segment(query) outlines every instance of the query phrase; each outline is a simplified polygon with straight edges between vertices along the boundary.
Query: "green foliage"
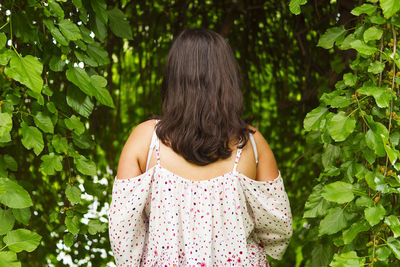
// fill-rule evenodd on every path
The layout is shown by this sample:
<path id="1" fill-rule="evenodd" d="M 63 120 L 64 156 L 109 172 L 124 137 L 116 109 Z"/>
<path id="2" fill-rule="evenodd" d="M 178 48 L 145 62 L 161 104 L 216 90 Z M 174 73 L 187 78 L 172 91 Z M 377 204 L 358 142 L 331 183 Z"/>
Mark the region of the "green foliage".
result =
<path id="1" fill-rule="evenodd" d="M 41 236 L 34 232 L 30 231 L 26 229 L 16 229 L 18 230 L 13 230 L 8 232 L 4 238 L 3 240 L 6 245 L 10 250 L 15 252 L 19 252 L 23 250 L 30 252 L 36 249 L 36 248 L 39 244 L 41 239 Z"/>
<path id="2" fill-rule="evenodd" d="M 25 85 L 29 88 L 36 92 L 40 93 L 43 85 L 43 81 L 41 77 L 42 69 L 43 71 L 43 66 L 41 62 L 36 58 L 30 55 L 23 57 L 12 52 L 12 56 L 8 66 L 4 69 L 4 73 L 15 80 Z"/>
<path id="3" fill-rule="evenodd" d="M 33 204 L 28 192 L 21 186 L 15 182 L 7 178 L 0 178 L 0 203 L 12 208 L 24 208 L 32 206 Z"/>
<path id="4" fill-rule="evenodd" d="M 115 107 L 113 97 L 109 91 L 108 82 L 112 82 L 110 45 L 106 47 L 105 38 L 109 37 L 109 43 L 120 41 L 120 37 L 132 39 L 132 30 L 124 12 L 115 5 L 110 6 L 104 1 L 25 1 L 7 1 L 1 3 L 0 30 L 0 147 L 2 151 L 0 162 L 0 266 L 54 266 L 60 263 L 59 254 L 70 254 L 69 264 L 77 264 L 76 259 L 90 258 L 92 264 L 97 266 L 112 259 L 99 256 L 102 252 L 94 252 L 99 248 L 109 251 L 104 213 L 86 217 L 94 202 L 102 207 L 110 200 L 106 187 L 96 181 L 98 173 L 97 162 L 102 160 L 93 156 L 103 153 L 94 140 L 93 124 L 89 123 L 89 117 L 98 116 L 99 110 Z M 89 237 L 99 239 L 91 244 L 90 256 L 87 247 Z M 76 241 L 80 244 L 73 248 Z"/>
<path id="5" fill-rule="evenodd" d="M 400 181 L 397 174 L 400 170 L 398 144 L 398 139 L 400 132 L 400 121 L 397 115 L 400 105 L 399 97 L 400 85 L 397 42 L 397 37 L 400 2 L 392 0 L 380 0 L 378 5 L 364 2 L 352 9 L 351 14 L 358 17 L 354 27 L 345 29 L 343 25 L 331 27 L 319 39 L 318 46 L 328 49 L 343 50 L 351 50 L 356 53 L 349 63 L 350 71 L 344 74 L 342 80 L 337 82 L 334 91 L 322 94 L 320 105 L 308 113 L 304 120 L 304 128 L 313 139 L 319 138 L 323 151 L 321 160 L 324 170 L 317 179 L 318 183 L 314 188 L 306 203 L 303 216 L 308 219 L 311 225 L 310 232 L 318 231 L 319 236 L 327 236 L 327 240 L 333 240 L 334 246 L 332 251 L 333 257 L 329 259 L 329 266 L 397 266 L 400 262 L 400 232 L 398 195 L 400 191 Z M 319 243 L 324 244 L 324 239 L 320 239 Z M 325 134 L 329 133 L 330 139 Z"/>
<path id="6" fill-rule="evenodd" d="M 304 0 L 266 1 L 262 4 L 246 5 L 239 3 L 216 4 L 208 2 L 184 5 L 171 5 L 166 2 L 92 1 L 18 1 L 4 0 L 1 9 L 11 13 L 0 17 L 0 176 L 0 244 L 0 266 L 88 265 L 103 266 L 112 261 L 103 211 L 109 201 L 110 187 L 122 142 L 127 138 L 133 126 L 159 110 L 159 82 L 164 58 L 173 38 L 183 27 L 202 26 L 213 29 L 221 27 L 233 48 L 244 73 L 244 103 L 246 114 L 256 115 L 255 125 L 266 136 L 281 166 L 294 214 L 294 234 L 285 258 L 275 266 L 397 266 L 400 261 L 398 198 L 400 183 L 397 175 L 400 168 L 398 147 L 400 138 L 398 108 L 400 58 L 396 35 L 399 27 L 399 0 L 313 2 Z M 60 263 L 63 254 L 72 262 Z"/>
<path id="7" fill-rule="evenodd" d="M 307 0 L 291 0 L 289 6 L 290 11 L 295 14 L 297 15 L 300 14 L 301 8 L 300 10 L 300 6 L 306 4 L 307 2 Z"/>
<path id="8" fill-rule="evenodd" d="M 317 45 L 326 49 L 332 48 L 335 42 L 342 42 L 347 31 L 345 30 L 343 26 L 339 26 L 341 27 L 336 27 L 328 29 L 321 37 Z"/>

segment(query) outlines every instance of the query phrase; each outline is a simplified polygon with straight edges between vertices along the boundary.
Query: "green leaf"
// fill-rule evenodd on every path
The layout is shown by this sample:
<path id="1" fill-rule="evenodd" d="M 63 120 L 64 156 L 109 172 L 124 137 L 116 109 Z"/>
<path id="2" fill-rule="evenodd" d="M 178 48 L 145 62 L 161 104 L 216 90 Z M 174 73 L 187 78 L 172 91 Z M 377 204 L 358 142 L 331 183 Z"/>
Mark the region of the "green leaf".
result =
<path id="1" fill-rule="evenodd" d="M 386 211 L 384 207 L 380 204 L 375 207 L 369 207 L 364 210 L 364 213 L 365 217 L 372 227 L 373 226 L 377 224 L 382 220 L 386 213 Z"/>
<path id="2" fill-rule="evenodd" d="M 94 92 L 96 89 L 92 86 L 91 81 L 89 76 L 84 69 L 77 67 L 72 67 L 74 68 L 70 68 L 66 71 L 66 75 L 67 79 L 77 86 L 79 88 L 87 95 L 89 96 L 93 96 Z"/>
<path id="3" fill-rule="evenodd" d="M 79 25 L 79 27 L 81 31 L 82 36 L 82 40 L 87 43 L 90 44 L 95 42 L 93 37 L 89 36 L 91 35 L 91 30 L 90 30 L 87 28 L 82 24 L 83 25 Z"/>
<path id="4" fill-rule="evenodd" d="M 68 105 L 78 113 L 83 116 L 87 118 L 88 118 L 91 113 L 92 113 L 94 106 L 94 105 L 89 96 L 86 95 L 75 87 L 70 85 L 67 89 L 67 93 L 66 100 Z"/>
<path id="5" fill-rule="evenodd" d="M 373 55 L 374 53 L 378 51 L 376 47 L 367 45 L 364 41 L 360 40 L 355 40 L 350 43 L 350 47 L 356 50 L 361 54 L 369 56 Z"/>
<path id="6" fill-rule="evenodd" d="M 376 258 L 380 261 L 387 261 L 389 256 L 390 256 L 392 252 L 390 248 L 388 247 L 378 247 L 376 251 Z"/>
<path id="7" fill-rule="evenodd" d="M 397 192 L 394 188 L 390 187 L 387 183 L 387 180 L 383 174 L 379 172 L 369 172 L 365 174 L 365 179 L 368 185 L 371 189 L 379 191 L 385 194 L 388 193 L 397 193 Z"/>
<path id="8" fill-rule="evenodd" d="M 363 155 L 365 159 L 366 159 L 369 164 L 373 164 L 376 160 L 376 156 L 377 156 L 374 151 L 373 151 L 368 147 L 366 147 L 366 148 L 362 150 Z"/>
<path id="9" fill-rule="evenodd" d="M 17 171 L 18 169 L 18 165 L 16 161 L 11 155 L 5 154 L 4 156 L 3 154 L 3 159 L 7 169 L 8 169 L 12 171 Z"/>
<path id="10" fill-rule="evenodd" d="M 92 84 L 95 88 L 94 95 L 99 102 L 107 106 L 111 107 L 115 107 L 111 96 L 109 92 L 105 87 L 107 83 L 107 80 L 103 77 L 98 75 L 94 75 L 90 77 L 90 80 Z"/>
<path id="11" fill-rule="evenodd" d="M 385 64 L 378 61 L 374 61 L 373 64 L 372 62 L 368 68 L 368 72 L 370 72 L 374 74 L 378 74 L 382 72 L 384 70 Z"/>
<path id="12" fill-rule="evenodd" d="M 58 113 L 58 111 L 56 107 L 55 106 L 55 102 L 47 102 L 46 105 L 47 109 L 52 113 L 57 115 Z"/>
<path id="13" fill-rule="evenodd" d="M 386 23 L 386 21 L 380 14 L 376 14 L 367 18 L 369 19 L 371 23 L 378 24 L 380 25 Z"/>
<path id="14" fill-rule="evenodd" d="M 364 196 L 362 196 L 358 198 L 355 203 L 357 205 L 355 206 L 364 207 L 370 207 L 374 205 L 374 201 L 369 198 L 370 197 Z"/>
<path id="15" fill-rule="evenodd" d="M 379 27 L 375 26 L 369 28 L 364 32 L 363 37 L 365 42 L 371 41 L 374 40 L 379 40 L 382 36 L 383 32 Z"/>
<path id="16" fill-rule="evenodd" d="M 387 245 L 389 246 L 396 258 L 400 260 L 400 241 L 396 239 L 393 237 L 389 237 L 387 240 Z"/>
<path id="17" fill-rule="evenodd" d="M 68 247 L 71 247 L 74 243 L 74 235 L 70 233 L 66 233 L 65 235 L 64 233 L 63 240 L 64 244 Z"/>
<path id="18" fill-rule="evenodd" d="M 107 11 L 109 19 L 111 31 L 117 36 L 122 38 L 126 38 L 130 40 L 133 40 L 131 27 L 128 22 L 125 18 L 123 12 L 115 6 L 113 9 Z"/>
<path id="19" fill-rule="evenodd" d="M 289 7 L 290 12 L 296 15 L 299 15 L 301 11 L 300 6 L 306 4 L 307 2 L 307 0 L 290 0 Z"/>
<path id="20" fill-rule="evenodd" d="M 51 119 L 49 115 L 44 113 L 40 111 L 34 117 L 34 121 L 37 126 L 44 132 L 50 133 L 54 133 L 54 126 Z"/>
<path id="21" fill-rule="evenodd" d="M 378 135 L 382 138 L 384 138 L 381 140 L 386 140 L 386 142 L 389 138 L 389 133 L 387 128 L 386 127 L 386 126 L 379 122 L 373 120 L 371 115 L 364 115 L 366 118 L 368 122 L 371 129 Z"/>
<path id="22" fill-rule="evenodd" d="M 394 166 L 397 159 L 398 151 L 397 152 L 389 146 L 388 145 L 384 143 L 384 148 L 386 152 L 389 159 L 390 163 Z"/>
<path id="23" fill-rule="evenodd" d="M 52 1 L 48 1 L 48 5 L 52 12 L 58 16 L 58 17 L 63 18 L 64 18 L 64 12 L 62 8 L 58 3 L 53 0 Z"/>
<path id="24" fill-rule="evenodd" d="M 381 157 L 386 155 L 386 151 L 384 147 L 384 145 L 380 136 L 376 133 L 370 129 L 366 132 L 365 139 L 367 145 L 370 149 L 374 150 L 377 155 Z"/>
<path id="25" fill-rule="evenodd" d="M 345 30 L 343 25 L 339 27 L 337 27 L 329 28 L 320 38 L 318 43 L 317 46 L 327 49 L 328 49 L 332 48 L 335 42 L 339 42 L 343 41 L 344 38 L 347 31 Z"/>
<path id="26" fill-rule="evenodd" d="M 339 49 L 344 50 L 350 49 L 351 48 L 350 44 L 354 41 L 356 40 L 355 35 L 354 33 L 351 33 L 347 35 L 341 43 L 337 45 Z"/>
<path id="27" fill-rule="evenodd" d="M 350 228 L 347 229 L 343 231 L 343 238 L 344 244 L 350 244 L 354 239 L 357 235 L 358 233 L 366 231 L 370 229 L 370 227 L 366 221 L 362 220 L 363 221 L 358 221 L 351 225 Z"/>
<path id="28" fill-rule="evenodd" d="M 12 209 L 12 212 L 16 220 L 23 224 L 27 226 L 29 224 L 30 216 L 31 218 L 31 213 L 29 208 L 23 208 L 21 209 Z"/>
<path id="29" fill-rule="evenodd" d="M 105 1 L 103 0 L 96 0 L 94 1 L 90 1 L 91 6 L 96 15 L 96 17 L 100 18 L 101 21 L 105 24 L 109 23 L 108 22 L 107 5 Z"/>
<path id="30" fill-rule="evenodd" d="M 328 214 L 320 221 L 319 232 L 319 236 L 326 234 L 330 235 L 336 233 L 341 230 L 345 228 L 347 225 L 347 219 L 345 218 L 343 210 L 339 207 L 338 207 L 333 208 L 328 210 Z"/>
<path id="31" fill-rule="evenodd" d="M 354 86 L 356 83 L 358 78 L 357 75 L 356 75 L 352 73 L 347 73 L 343 75 L 343 79 L 344 83 L 348 86 Z"/>
<path id="32" fill-rule="evenodd" d="M 348 252 L 339 254 L 335 254 L 332 261 L 329 266 L 334 267 L 357 267 L 364 266 L 365 258 L 360 258 L 358 257 L 356 252 L 354 251 L 350 251 Z"/>
<path id="33" fill-rule="evenodd" d="M 93 137 L 86 132 L 84 134 L 78 135 L 73 132 L 72 135 L 72 139 L 74 144 L 78 147 L 84 149 L 88 149 L 94 146 L 95 144 L 94 140 L 93 142 Z"/>
<path id="34" fill-rule="evenodd" d="M 79 233 L 80 225 L 79 227 L 80 222 L 79 218 L 76 216 L 67 216 L 65 219 L 65 224 L 69 232 L 75 235 L 75 234 Z"/>
<path id="35" fill-rule="evenodd" d="M 32 126 L 28 126 L 24 123 L 21 128 L 22 138 L 22 144 L 28 149 L 33 149 L 34 153 L 38 156 L 40 154 L 44 147 L 44 143 L 42 133 L 36 127 Z"/>
<path id="36" fill-rule="evenodd" d="M 77 186 L 67 185 L 66 191 L 65 191 L 67 199 L 73 203 L 80 203 L 81 201 L 81 191 Z"/>
<path id="37" fill-rule="evenodd" d="M 334 202 L 341 204 L 348 202 L 349 202 L 354 199 L 354 195 L 352 191 L 353 187 L 352 184 L 346 183 L 341 181 L 337 181 L 324 186 L 322 193 L 322 195 L 325 199 L 329 201 Z"/>
<path id="38" fill-rule="evenodd" d="M 41 156 L 42 163 L 40 165 L 39 170 L 49 175 L 53 175 L 62 170 L 62 161 L 63 157 L 59 155 L 57 155 L 53 152 L 51 152 L 47 155 L 45 155 Z"/>
<path id="39" fill-rule="evenodd" d="M 74 157 L 74 163 L 76 166 L 79 172 L 86 175 L 92 176 L 96 175 L 96 166 L 94 162 L 89 159 L 85 158 L 83 155 L 79 155 L 76 157 Z"/>
<path id="40" fill-rule="evenodd" d="M 381 7 L 385 18 L 389 18 L 393 16 L 400 8 L 400 0 L 380 0 L 380 5 Z"/>
<path id="41" fill-rule="evenodd" d="M 332 117 L 329 121 L 327 126 L 330 136 L 337 142 L 343 141 L 354 131 L 356 123 L 356 121 L 354 117 L 350 117 L 350 118 L 346 116 L 344 111 L 340 111 Z"/>
<path id="42" fill-rule="evenodd" d="M 59 135 L 54 135 L 52 141 L 52 145 L 57 153 L 64 153 L 68 151 L 68 142 L 66 138 Z"/>
<path id="43" fill-rule="evenodd" d="M 14 218 L 10 209 L 4 210 L 0 208 L 0 235 L 3 235 L 10 231 L 13 227 L 15 222 L 15 218 Z"/>
<path id="44" fill-rule="evenodd" d="M 7 65 L 12 56 L 13 56 L 14 53 L 15 52 L 9 49 L 2 49 L 1 48 L 2 52 L 0 52 L 0 65 Z"/>
<path id="45" fill-rule="evenodd" d="M 331 145 L 333 144 L 328 144 L 325 149 L 322 155 L 321 160 L 322 158 L 322 163 L 325 169 L 326 169 L 331 166 L 332 166 L 335 160 L 340 157 L 340 151 L 341 151 L 339 146 Z"/>
<path id="46" fill-rule="evenodd" d="M 64 46 L 68 46 L 69 42 L 62 34 L 59 29 L 55 26 L 53 22 L 50 20 L 44 19 L 46 20 L 43 20 L 44 25 L 47 27 L 54 38 L 57 42 Z"/>
<path id="47" fill-rule="evenodd" d="M 345 96 L 340 96 L 341 92 L 337 90 L 336 90 L 329 93 L 323 93 L 321 97 L 320 96 L 320 101 L 321 101 L 327 105 L 329 105 L 332 107 L 338 108 L 345 107 L 349 106 L 353 101 L 349 97 Z"/>
<path id="48" fill-rule="evenodd" d="M 352 10 L 351 13 L 352 14 L 356 16 L 363 14 L 371 15 L 372 14 L 376 11 L 377 8 L 378 7 L 370 4 L 364 4 L 362 5 L 357 7 Z"/>
<path id="49" fill-rule="evenodd" d="M 33 204 L 28 192 L 21 186 L 15 182 L 14 182 L 7 178 L 0 178 L 0 203 L 1 203 L 11 208 L 24 208 L 32 206 Z"/>
<path id="50" fill-rule="evenodd" d="M 98 66 L 98 63 L 93 59 L 87 55 L 78 51 L 79 50 L 75 50 L 74 53 L 78 60 L 83 62 L 87 65 L 89 66 L 96 67 Z"/>
<path id="51" fill-rule="evenodd" d="M 72 1 L 76 8 L 81 9 L 82 5 L 82 1 L 80 0 L 72 0 Z"/>
<path id="52" fill-rule="evenodd" d="M 390 228 L 391 229 L 393 233 L 395 238 L 398 238 L 396 237 L 400 236 L 400 225 L 399 220 L 396 215 L 391 215 L 387 217 L 386 217 L 384 221 Z"/>
<path id="53" fill-rule="evenodd" d="M 311 255 L 311 259 L 309 267 L 315 267 L 328 266 L 329 263 L 333 255 L 332 249 L 333 249 L 331 245 L 329 244 L 324 244 L 316 243 L 312 250 Z"/>
<path id="54" fill-rule="evenodd" d="M 390 93 L 386 92 L 387 88 L 383 87 L 380 87 L 372 85 L 367 85 L 365 84 L 360 88 L 355 91 L 368 96 L 373 96 L 377 105 L 381 108 L 389 106 L 392 95 Z"/>
<path id="55" fill-rule="evenodd" d="M 328 112 L 328 108 L 327 108 L 323 106 L 320 106 L 318 107 L 307 113 L 307 114 L 304 120 L 303 125 L 305 130 L 308 131 L 314 130 L 318 128 L 322 119 Z"/>
<path id="56" fill-rule="evenodd" d="M 97 220 L 90 220 L 88 224 L 88 232 L 93 235 L 97 233 L 104 232 L 107 230 L 107 225 L 99 220 L 95 219 Z"/>
<path id="57" fill-rule="evenodd" d="M 72 40 L 72 41 L 81 39 L 82 37 L 79 29 L 78 26 L 69 20 L 65 19 L 62 19 L 58 24 L 62 33 L 67 39 Z"/>
<path id="58" fill-rule="evenodd" d="M 60 58 L 60 57 L 53 55 L 50 60 L 49 65 L 50 69 L 53 71 L 58 72 L 63 71 L 65 65 L 66 65 L 65 61 Z"/>
<path id="59" fill-rule="evenodd" d="M 400 132 L 399 132 L 395 131 L 397 132 L 392 132 L 390 135 L 389 140 L 390 138 L 390 142 L 393 146 L 397 146 L 399 144 L 400 140 Z"/>
<path id="60" fill-rule="evenodd" d="M 0 137 L 2 137 L 8 135 L 9 135 L 10 131 L 12 130 L 13 124 L 11 115 L 8 113 L 0 113 Z"/>
<path id="61" fill-rule="evenodd" d="M 107 28 L 105 24 L 101 21 L 99 17 L 96 16 L 95 19 L 94 24 L 92 28 L 92 29 L 95 34 L 95 35 L 100 41 L 104 41 L 105 38 L 107 34 Z"/>
<path id="62" fill-rule="evenodd" d="M 35 92 L 40 93 L 42 89 L 43 85 L 43 81 L 41 76 L 43 68 L 43 64 L 35 57 L 30 55 L 24 56 L 26 57 L 21 57 L 13 53 L 10 62 L 10 66 L 5 68 L 4 73 L 8 76 L 26 86 Z"/>
<path id="63" fill-rule="evenodd" d="M 7 37 L 6 37 L 5 33 L 1 32 L 0 33 L 0 49 L 4 48 L 7 41 Z"/>
<path id="64" fill-rule="evenodd" d="M 24 250 L 30 252 L 31 252 L 36 249 L 40 242 L 42 238 L 40 235 L 34 232 L 30 231 L 26 229 L 16 229 L 18 230 L 14 230 L 7 233 L 3 240 L 6 245 L 7 245 L 9 249 L 15 252 L 19 252 Z"/>
<path id="65" fill-rule="evenodd" d="M 110 62 L 108 52 L 102 47 L 100 43 L 96 42 L 93 43 L 88 45 L 87 48 L 87 52 L 91 59 L 95 60 L 97 62 L 98 66 L 108 65 Z"/>
<path id="66" fill-rule="evenodd" d="M 65 125 L 66 125 L 68 129 L 75 131 L 78 135 L 82 134 L 85 130 L 85 126 L 84 125 L 80 120 L 80 118 L 74 115 L 73 114 L 70 118 L 64 119 Z"/>
<path id="67" fill-rule="evenodd" d="M 0 267 L 21 267 L 21 263 L 18 261 L 16 253 L 11 251 L 0 251 Z"/>

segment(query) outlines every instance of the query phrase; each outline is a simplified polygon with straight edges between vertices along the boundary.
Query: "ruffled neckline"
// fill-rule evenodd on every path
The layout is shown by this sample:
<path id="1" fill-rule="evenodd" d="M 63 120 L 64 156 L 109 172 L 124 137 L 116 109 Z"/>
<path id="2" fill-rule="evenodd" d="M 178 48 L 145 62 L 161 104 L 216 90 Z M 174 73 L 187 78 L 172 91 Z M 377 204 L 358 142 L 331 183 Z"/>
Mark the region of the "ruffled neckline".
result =
<path id="1" fill-rule="evenodd" d="M 241 179 L 250 183 L 266 185 L 269 184 L 271 185 L 278 182 L 283 180 L 281 174 L 280 170 L 278 170 L 279 173 L 277 177 L 272 180 L 268 181 L 258 181 L 250 178 L 244 174 L 238 171 L 234 172 L 234 171 L 227 172 L 223 174 L 209 179 L 201 180 L 191 180 L 178 175 L 171 171 L 159 165 L 155 165 L 149 169 L 145 172 L 139 175 L 133 177 L 122 179 L 118 179 L 115 174 L 114 181 L 116 183 L 125 183 L 133 181 L 140 181 L 142 176 L 143 177 L 148 175 L 158 167 L 162 171 L 163 171 L 177 179 L 186 183 L 193 184 L 203 184 L 219 182 L 221 179 L 225 179 L 233 176 L 243 178 Z"/>

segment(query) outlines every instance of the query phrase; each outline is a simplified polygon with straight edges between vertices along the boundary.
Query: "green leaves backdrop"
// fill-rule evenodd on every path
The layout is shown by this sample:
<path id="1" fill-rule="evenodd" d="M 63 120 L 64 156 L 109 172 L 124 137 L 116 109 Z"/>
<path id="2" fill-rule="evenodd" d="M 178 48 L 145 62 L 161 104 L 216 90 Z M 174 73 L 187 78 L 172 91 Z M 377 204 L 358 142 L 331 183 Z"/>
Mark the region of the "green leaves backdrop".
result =
<path id="1" fill-rule="evenodd" d="M 278 262 L 271 259 L 272 266 L 395 266 L 400 263 L 399 180 L 399 139 L 398 101 L 400 77 L 400 62 L 397 33 L 400 26 L 400 2 L 396 0 L 343 1 L 301 0 L 282 1 L 142 1 L 78 0 L 68 1 L 6 0 L 1 3 L 0 28 L 0 266 L 104 266 L 113 261 L 108 239 L 106 214 L 121 149 L 134 126 L 160 111 L 160 85 L 165 58 L 174 37 L 185 27 L 206 27 L 221 33 L 233 48 L 242 70 L 245 115 L 254 117 L 253 125 L 263 133 L 275 154 L 290 198 L 294 220 L 294 234 L 283 260 Z"/>

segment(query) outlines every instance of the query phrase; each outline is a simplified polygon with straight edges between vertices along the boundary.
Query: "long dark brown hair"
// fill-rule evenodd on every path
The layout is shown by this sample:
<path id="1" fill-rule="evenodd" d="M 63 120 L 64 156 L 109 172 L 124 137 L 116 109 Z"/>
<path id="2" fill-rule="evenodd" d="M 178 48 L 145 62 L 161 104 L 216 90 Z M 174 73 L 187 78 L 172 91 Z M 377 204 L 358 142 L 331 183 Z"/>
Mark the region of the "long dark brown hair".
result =
<path id="1" fill-rule="evenodd" d="M 190 162 L 203 166 L 221 159 L 225 159 L 231 156 L 232 150 L 229 146 L 230 140 L 235 140 L 237 145 L 242 148 L 248 142 L 248 132 L 255 132 L 247 127 L 251 120 L 242 118 L 243 108 L 242 85 L 240 69 L 231 48 L 221 35 L 209 29 L 194 28 L 183 30 L 174 40 L 166 61 L 161 88 L 162 106 L 162 116 L 157 116 L 160 120 L 156 129 L 156 133 L 161 141 Z"/>

